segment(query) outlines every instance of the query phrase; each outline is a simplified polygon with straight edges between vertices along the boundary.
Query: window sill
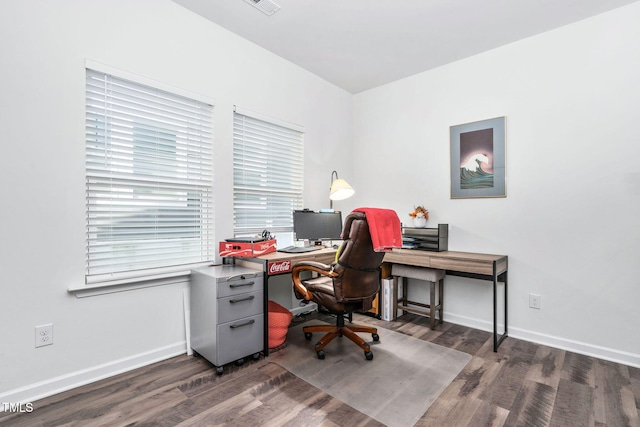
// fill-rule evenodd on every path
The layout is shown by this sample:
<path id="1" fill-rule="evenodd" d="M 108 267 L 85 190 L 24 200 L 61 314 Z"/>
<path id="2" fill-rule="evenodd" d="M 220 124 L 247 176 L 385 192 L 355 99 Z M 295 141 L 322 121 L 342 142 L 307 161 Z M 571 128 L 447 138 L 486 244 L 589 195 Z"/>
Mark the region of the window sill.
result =
<path id="1" fill-rule="evenodd" d="M 140 278 L 135 281 L 130 281 L 126 282 L 120 281 L 105 282 L 77 287 L 69 288 L 68 292 L 74 294 L 78 298 L 90 297 L 108 294 L 161 286 L 183 283 L 188 283 L 191 271 L 186 270 L 167 274 Z"/>

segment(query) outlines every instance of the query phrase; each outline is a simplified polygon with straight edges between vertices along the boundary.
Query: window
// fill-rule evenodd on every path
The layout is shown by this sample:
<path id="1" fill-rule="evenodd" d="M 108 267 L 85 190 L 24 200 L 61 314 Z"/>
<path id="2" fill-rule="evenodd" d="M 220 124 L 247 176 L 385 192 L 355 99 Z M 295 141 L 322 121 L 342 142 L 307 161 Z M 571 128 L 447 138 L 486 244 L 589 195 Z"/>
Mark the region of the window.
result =
<path id="1" fill-rule="evenodd" d="M 275 234 L 288 232 L 293 233 L 292 211 L 303 207 L 303 129 L 298 126 L 263 117 L 236 107 L 234 115 L 233 169 L 234 177 L 234 231 L 236 237 L 256 234 L 266 229 Z"/>
<path id="2" fill-rule="evenodd" d="M 86 283 L 142 280 L 187 270 L 191 267 L 211 260 L 213 256 L 213 153 L 212 130 L 213 108 L 211 104 L 88 68 L 86 72 L 86 207 L 87 229 L 86 260 Z"/>

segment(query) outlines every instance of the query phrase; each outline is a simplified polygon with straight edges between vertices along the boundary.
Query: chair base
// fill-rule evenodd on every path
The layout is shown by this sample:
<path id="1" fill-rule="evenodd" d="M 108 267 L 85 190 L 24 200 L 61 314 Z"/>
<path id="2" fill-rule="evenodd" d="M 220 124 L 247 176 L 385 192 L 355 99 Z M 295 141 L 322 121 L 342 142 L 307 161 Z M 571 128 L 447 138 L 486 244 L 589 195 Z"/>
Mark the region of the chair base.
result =
<path id="1" fill-rule="evenodd" d="M 369 360 L 373 359 L 373 354 L 371 353 L 369 344 L 356 333 L 371 333 L 374 341 L 378 341 L 379 337 L 377 333 L 377 328 L 368 326 L 356 325 L 345 325 L 344 320 L 344 313 L 338 313 L 336 325 L 314 325 L 302 327 L 306 338 L 311 339 L 312 332 L 327 332 L 316 344 L 315 349 L 319 358 L 324 359 L 324 347 L 337 337 L 345 336 L 361 348 L 365 353 L 365 357 Z"/>

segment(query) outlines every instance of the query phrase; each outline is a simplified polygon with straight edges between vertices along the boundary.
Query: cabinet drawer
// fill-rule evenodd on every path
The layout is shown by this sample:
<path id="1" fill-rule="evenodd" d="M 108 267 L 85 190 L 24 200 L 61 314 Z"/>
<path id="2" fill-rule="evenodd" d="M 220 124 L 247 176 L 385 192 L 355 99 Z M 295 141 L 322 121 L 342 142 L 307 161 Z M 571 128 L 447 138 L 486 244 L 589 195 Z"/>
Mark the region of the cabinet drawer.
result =
<path id="1" fill-rule="evenodd" d="M 216 365 L 220 366 L 259 352 L 262 350 L 263 342 L 263 314 L 253 316 L 218 325 L 217 329 L 218 341 L 218 359 Z"/>
<path id="2" fill-rule="evenodd" d="M 261 275 L 241 275 L 232 277 L 227 280 L 222 280 L 218 282 L 218 298 L 237 295 L 238 294 L 259 291 L 263 291 L 263 279 Z"/>
<path id="3" fill-rule="evenodd" d="M 263 291 L 258 291 L 256 292 L 247 293 L 221 298 L 218 299 L 218 324 L 224 323 L 258 314 L 262 314 L 264 305 L 263 296 Z"/>

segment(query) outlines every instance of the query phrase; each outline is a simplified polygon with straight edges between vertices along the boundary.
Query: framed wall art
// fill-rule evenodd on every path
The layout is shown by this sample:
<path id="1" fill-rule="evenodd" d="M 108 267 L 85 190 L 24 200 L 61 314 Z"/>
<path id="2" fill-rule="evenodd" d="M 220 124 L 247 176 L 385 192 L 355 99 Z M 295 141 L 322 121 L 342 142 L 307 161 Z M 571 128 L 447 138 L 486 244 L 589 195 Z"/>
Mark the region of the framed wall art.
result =
<path id="1" fill-rule="evenodd" d="M 452 126 L 450 128 L 450 140 L 451 198 L 506 197 L 506 149 L 505 145 L 506 127 L 506 116 Z"/>

